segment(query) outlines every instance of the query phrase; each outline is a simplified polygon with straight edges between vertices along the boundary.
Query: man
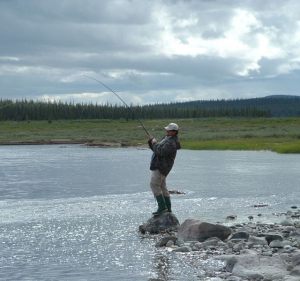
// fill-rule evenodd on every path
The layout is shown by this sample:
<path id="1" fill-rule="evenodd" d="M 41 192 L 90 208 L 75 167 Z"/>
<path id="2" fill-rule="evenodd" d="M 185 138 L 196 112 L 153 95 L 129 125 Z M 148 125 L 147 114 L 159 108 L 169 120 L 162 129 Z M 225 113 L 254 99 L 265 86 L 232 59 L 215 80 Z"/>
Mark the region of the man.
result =
<path id="1" fill-rule="evenodd" d="M 168 190 L 166 186 L 166 178 L 173 166 L 177 151 L 177 150 L 181 148 L 180 143 L 178 139 L 178 132 L 179 128 L 177 124 L 171 122 L 167 127 L 163 128 L 166 130 L 166 136 L 159 142 L 154 138 L 150 138 L 148 141 L 149 146 L 153 153 L 151 160 L 150 169 L 152 172 L 150 186 L 153 193 L 157 201 L 158 205 L 157 211 L 153 213 L 154 217 L 168 211 L 171 212 L 171 204 L 170 195 Z"/>

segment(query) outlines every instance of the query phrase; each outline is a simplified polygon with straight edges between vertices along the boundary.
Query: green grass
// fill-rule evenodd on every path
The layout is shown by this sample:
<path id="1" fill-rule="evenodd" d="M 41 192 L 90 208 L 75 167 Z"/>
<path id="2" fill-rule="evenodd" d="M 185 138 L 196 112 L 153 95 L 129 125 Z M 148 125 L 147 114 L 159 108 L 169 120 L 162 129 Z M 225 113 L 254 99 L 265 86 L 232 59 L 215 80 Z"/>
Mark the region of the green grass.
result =
<path id="1" fill-rule="evenodd" d="M 300 118 L 204 118 L 200 119 L 160 120 L 147 120 L 143 121 L 150 134 L 159 139 L 164 135 L 163 127 L 168 123 L 172 121 L 178 123 L 180 127 L 180 137 L 183 148 L 190 149 L 221 150 L 269 150 L 281 153 L 300 153 Z M 77 142 L 82 143 L 88 142 L 93 144 L 110 143 L 116 143 L 126 145 L 139 145 L 147 143 L 147 136 L 137 121 L 115 120 L 59 120 L 49 123 L 46 121 L 14 122 L 10 121 L 0 122 L 0 144 L 19 143 L 45 143 L 58 141 L 59 142 L 73 143 Z"/>

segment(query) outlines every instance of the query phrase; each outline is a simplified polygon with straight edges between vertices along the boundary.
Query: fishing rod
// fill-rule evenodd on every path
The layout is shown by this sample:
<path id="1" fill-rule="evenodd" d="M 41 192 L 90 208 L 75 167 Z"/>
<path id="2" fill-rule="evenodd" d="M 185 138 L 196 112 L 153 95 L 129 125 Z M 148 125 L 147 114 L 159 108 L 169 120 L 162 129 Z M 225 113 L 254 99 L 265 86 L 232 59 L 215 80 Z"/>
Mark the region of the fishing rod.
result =
<path id="1" fill-rule="evenodd" d="M 84 75 L 84 76 L 97 82 L 103 86 L 115 95 L 129 110 L 133 115 L 134 113 L 134 112 L 130 106 L 113 90 L 108 86 L 101 81 L 93 77 L 86 75 Z M 138 118 L 137 119 L 137 120 L 140 124 L 150 139 L 152 137 L 148 131 L 145 127 L 142 121 Z"/>

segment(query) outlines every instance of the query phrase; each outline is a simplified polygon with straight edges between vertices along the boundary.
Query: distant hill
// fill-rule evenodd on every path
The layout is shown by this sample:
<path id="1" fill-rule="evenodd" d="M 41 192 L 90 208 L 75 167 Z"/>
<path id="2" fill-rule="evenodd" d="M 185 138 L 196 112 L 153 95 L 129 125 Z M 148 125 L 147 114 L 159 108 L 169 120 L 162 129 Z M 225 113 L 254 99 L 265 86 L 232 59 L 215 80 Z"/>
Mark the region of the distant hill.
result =
<path id="1" fill-rule="evenodd" d="M 258 98 L 242 99 L 220 100 L 202 100 L 179 103 L 172 104 L 166 106 L 184 107 L 195 110 L 204 110 L 214 112 L 224 112 L 226 117 L 226 111 L 233 113 L 234 117 L 236 112 L 238 116 L 238 112 L 253 112 L 253 115 L 259 115 L 273 117 L 279 117 L 300 116 L 300 96 L 284 95 L 271 95 L 264 97 Z"/>
<path id="2" fill-rule="evenodd" d="M 274 99 L 300 99 L 300 96 L 292 95 L 270 95 L 262 98 L 266 98 L 269 99 L 267 98 Z"/>

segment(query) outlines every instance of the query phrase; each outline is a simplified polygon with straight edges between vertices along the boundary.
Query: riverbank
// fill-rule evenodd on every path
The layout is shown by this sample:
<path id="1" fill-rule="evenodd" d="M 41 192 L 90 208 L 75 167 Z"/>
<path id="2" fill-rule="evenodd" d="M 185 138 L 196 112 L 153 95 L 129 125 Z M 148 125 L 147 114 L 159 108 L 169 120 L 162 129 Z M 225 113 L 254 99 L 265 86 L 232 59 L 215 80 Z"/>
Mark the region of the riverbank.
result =
<path id="1" fill-rule="evenodd" d="M 187 149 L 208 150 L 268 150 L 283 153 L 300 153 L 300 118 L 204 118 L 200 119 L 181 119 L 176 121 L 180 126 L 180 137 L 183 148 Z M 147 138 L 146 134 L 137 121 L 129 120 L 58 120 L 54 121 L 24 121 L 20 122 L 8 121 L 0 122 L 0 145 L 17 144 L 81 144 L 104 147 L 141 146 L 145 145 Z M 174 120 L 145 120 L 144 123 L 149 133 L 157 138 L 163 137 L 164 133 L 162 128 L 168 123 Z"/>
<path id="2" fill-rule="evenodd" d="M 218 225 L 191 219 L 187 219 L 178 227 L 178 231 L 169 230 L 161 238 L 158 234 L 158 239 L 155 246 L 160 248 L 168 254 L 184 255 L 189 257 L 189 260 L 206 260 L 208 264 L 212 263 L 216 265 L 213 271 L 209 266 L 195 267 L 195 271 L 198 271 L 198 277 L 202 280 L 214 280 L 218 281 L 225 280 L 231 281 L 254 280 L 278 280 L 295 281 L 300 280 L 300 213 L 297 209 L 297 206 L 292 206 L 293 210 L 290 210 L 280 216 L 286 216 L 277 223 L 261 223 L 251 216 L 248 222 L 233 224 L 229 226 Z M 172 214 L 165 214 L 170 217 L 164 221 L 163 214 L 161 219 L 155 219 L 161 223 L 171 223 L 171 218 L 176 221 L 176 217 Z M 152 280 L 164 280 L 159 277 Z M 152 229 L 152 230 L 154 225 L 152 221 Z"/>

